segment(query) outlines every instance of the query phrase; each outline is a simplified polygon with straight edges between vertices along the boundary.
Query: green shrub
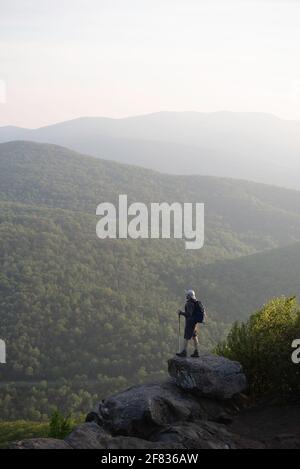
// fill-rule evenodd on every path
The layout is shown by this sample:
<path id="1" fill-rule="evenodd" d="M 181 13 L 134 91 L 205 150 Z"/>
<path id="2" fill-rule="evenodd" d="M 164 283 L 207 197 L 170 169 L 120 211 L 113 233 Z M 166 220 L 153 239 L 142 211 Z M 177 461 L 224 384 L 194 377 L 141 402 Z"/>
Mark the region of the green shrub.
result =
<path id="1" fill-rule="evenodd" d="M 251 393 L 258 395 L 266 394 L 287 397 L 294 395 L 300 395 L 300 367 L 292 363 L 291 356 L 293 351 L 291 345 L 294 339 L 300 338 L 300 309 L 295 298 L 282 297 L 272 300 L 259 311 L 252 315 L 245 324 L 235 323 L 232 328 L 226 341 L 217 346 L 216 352 L 230 359 L 239 361 L 243 366 L 248 379 Z"/>
<path id="2" fill-rule="evenodd" d="M 49 437 L 59 439 L 63 439 L 71 432 L 74 425 L 74 424 L 71 419 L 70 416 L 64 417 L 60 411 L 57 410 L 53 412 L 53 413 L 50 420 L 50 426 Z"/>

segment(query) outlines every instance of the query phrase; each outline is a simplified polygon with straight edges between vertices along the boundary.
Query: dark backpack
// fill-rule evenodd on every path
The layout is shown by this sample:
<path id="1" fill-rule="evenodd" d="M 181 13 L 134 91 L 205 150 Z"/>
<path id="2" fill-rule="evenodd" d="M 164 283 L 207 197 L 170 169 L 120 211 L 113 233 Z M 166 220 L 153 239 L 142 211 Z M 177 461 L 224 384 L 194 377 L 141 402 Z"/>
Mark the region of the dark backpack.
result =
<path id="1" fill-rule="evenodd" d="M 194 313 L 193 314 L 196 323 L 202 323 L 204 322 L 205 314 L 205 309 L 201 301 L 197 300 L 195 303 Z"/>

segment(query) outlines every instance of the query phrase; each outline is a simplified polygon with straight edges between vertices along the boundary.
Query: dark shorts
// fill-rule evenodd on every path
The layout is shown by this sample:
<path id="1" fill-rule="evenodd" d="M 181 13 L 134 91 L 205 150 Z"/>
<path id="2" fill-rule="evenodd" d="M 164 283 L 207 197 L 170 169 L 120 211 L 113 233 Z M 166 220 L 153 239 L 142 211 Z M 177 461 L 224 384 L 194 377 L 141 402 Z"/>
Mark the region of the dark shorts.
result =
<path id="1" fill-rule="evenodd" d="M 185 329 L 184 334 L 184 339 L 186 340 L 190 340 L 195 337 L 197 336 L 197 329 L 196 331 L 197 322 L 194 322 L 196 321 L 190 319 L 186 319 Z"/>

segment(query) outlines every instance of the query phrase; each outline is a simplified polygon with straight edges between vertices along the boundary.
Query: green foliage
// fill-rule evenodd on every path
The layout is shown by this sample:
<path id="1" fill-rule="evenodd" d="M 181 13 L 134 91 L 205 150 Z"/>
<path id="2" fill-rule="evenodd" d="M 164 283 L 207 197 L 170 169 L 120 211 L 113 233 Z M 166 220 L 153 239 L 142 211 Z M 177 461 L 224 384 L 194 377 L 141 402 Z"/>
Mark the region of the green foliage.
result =
<path id="1" fill-rule="evenodd" d="M 50 426 L 49 437 L 57 439 L 64 439 L 71 431 L 74 425 L 74 424 L 71 419 L 70 416 L 65 417 L 59 410 L 55 410 L 52 415 L 50 421 L 49 428 Z"/>
<path id="2" fill-rule="evenodd" d="M 7 448 L 11 442 L 34 438 L 45 438 L 49 437 L 49 425 L 47 422 L 43 423 L 26 421 L 21 421 L 17 420 L 13 422 L 6 422 L 0 421 L 0 448 Z"/>
<path id="3" fill-rule="evenodd" d="M 249 381 L 251 392 L 258 395 L 264 395 L 291 396 L 300 395 L 300 370 L 291 360 L 292 349 L 291 345 L 293 340 L 300 337 L 300 310 L 295 298 L 282 297 L 271 301 L 255 314 L 244 324 L 234 323 L 226 341 L 217 347 L 217 353 L 240 362 L 243 366 Z"/>
<path id="4" fill-rule="evenodd" d="M 56 416 L 54 411 L 52 415 L 51 421 L 39 422 L 19 420 L 11 421 L 0 421 L 0 448 L 7 448 L 11 442 L 34 438 L 47 438 L 52 437 L 59 438 L 63 438 L 73 430 L 75 426 L 79 424 L 84 420 L 83 418 L 73 421 L 72 419 L 64 418 L 61 413 L 56 411 Z"/>

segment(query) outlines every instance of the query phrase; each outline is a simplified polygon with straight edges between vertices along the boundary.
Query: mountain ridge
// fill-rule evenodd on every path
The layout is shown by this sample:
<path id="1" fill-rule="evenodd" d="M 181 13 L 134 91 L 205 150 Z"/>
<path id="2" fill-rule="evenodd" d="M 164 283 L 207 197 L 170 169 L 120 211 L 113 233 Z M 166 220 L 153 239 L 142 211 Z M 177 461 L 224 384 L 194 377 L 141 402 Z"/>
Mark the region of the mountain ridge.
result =
<path id="1" fill-rule="evenodd" d="M 141 166 L 172 174 L 204 174 L 245 179 L 296 189 L 300 189 L 300 182 L 298 156 L 300 149 L 300 122 L 280 119 L 275 116 L 261 113 L 236 113 L 227 111 L 212 113 L 185 112 L 183 113 L 163 112 L 117 119 L 101 117 L 83 117 L 34 129 L 0 128 L 0 142 L 15 140 L 20 136 L 24 139 L 46 143 L 55 143 L 94 156 Z"/>

